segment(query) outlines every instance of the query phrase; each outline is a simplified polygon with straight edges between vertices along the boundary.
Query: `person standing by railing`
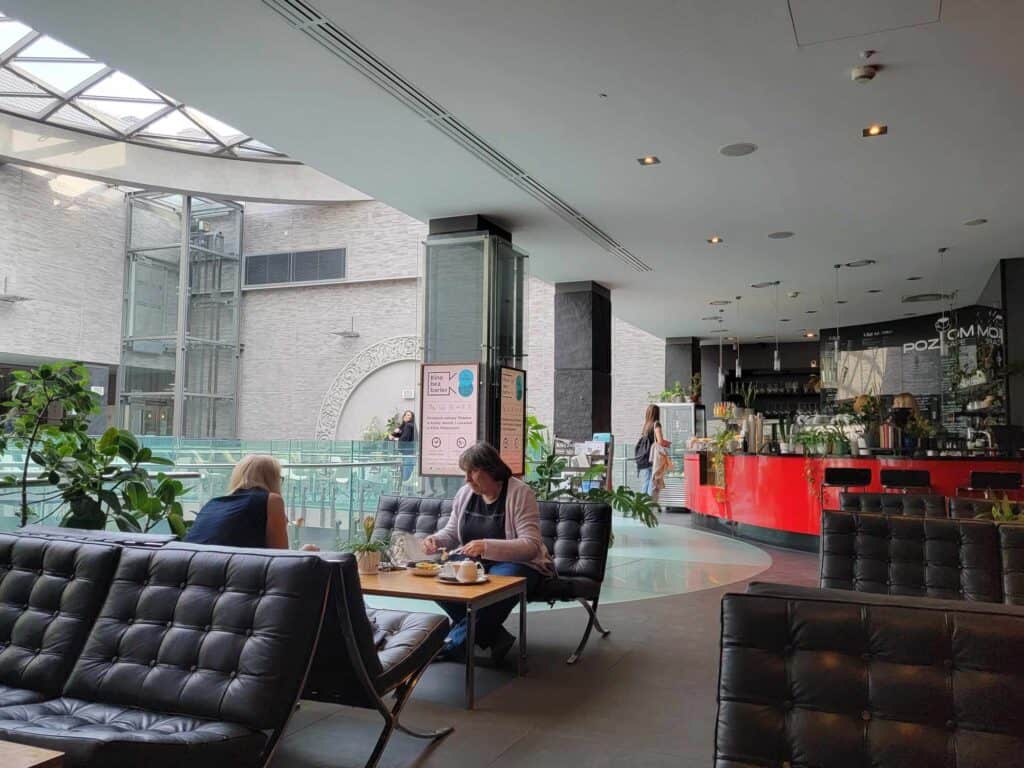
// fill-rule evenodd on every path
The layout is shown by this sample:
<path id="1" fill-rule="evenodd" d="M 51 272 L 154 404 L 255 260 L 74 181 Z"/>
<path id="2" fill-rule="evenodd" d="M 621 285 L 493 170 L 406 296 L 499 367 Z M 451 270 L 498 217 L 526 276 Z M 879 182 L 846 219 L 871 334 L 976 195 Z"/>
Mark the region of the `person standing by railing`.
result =
<path id="1" fill-rule="evenodd" d="M 413 411 L 407 410 L 403 413 L 401 421 L 392 432 L 389 438 L 398 442 L 398 452 L 403 454 L 402 469 L 402 479 L 405 483 L 410 479 L 415 465 L 415 459 L 413 455 L 416 437 L 415 418 Z"/>

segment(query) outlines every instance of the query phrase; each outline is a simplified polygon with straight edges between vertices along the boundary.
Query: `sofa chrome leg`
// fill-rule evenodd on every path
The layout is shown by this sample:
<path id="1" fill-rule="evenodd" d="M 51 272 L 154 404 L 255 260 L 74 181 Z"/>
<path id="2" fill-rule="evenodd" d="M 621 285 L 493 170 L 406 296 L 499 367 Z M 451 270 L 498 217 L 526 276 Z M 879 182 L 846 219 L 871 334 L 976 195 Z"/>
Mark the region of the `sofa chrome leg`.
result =
<path id="1" fill-rule="evenodd" d="M 385 726 L 380 735 L 373 751 L 369 759 L 365 765 L 365 768 L 376 768 L 378 763 L 394 729 L 396 723 L 394 717 L 386 718 Z"/>
<path id="2" fill-rule="evenodd" d="M 567 664 L 574 664 L 579 660 L 588 641 L 592 630 L 596 627 L 602 636 L 606 636 L 610 634 L 610 630 L 605 630 L 600 624 L 596 612 L 598 600 L 594 600 L 592 605 L 582 598 L 577 598 L 578 602 L 588 611 L 588 623 L 581 640 L 577 648 L 570 656 L 567 660 Z"/>

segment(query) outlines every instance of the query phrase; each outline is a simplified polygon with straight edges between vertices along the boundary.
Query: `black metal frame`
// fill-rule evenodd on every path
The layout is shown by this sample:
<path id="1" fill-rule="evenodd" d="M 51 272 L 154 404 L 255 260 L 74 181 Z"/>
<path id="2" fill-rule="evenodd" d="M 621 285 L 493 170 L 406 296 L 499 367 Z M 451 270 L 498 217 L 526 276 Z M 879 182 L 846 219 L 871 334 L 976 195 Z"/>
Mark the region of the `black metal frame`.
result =
<path id="1" fill-rule="evenodd" d="M 580 659 L 589 639 L 592 630 L 596 628 L 602 637 L 607 637 L 611 631 L 603 628 L 598 617 L 597 612 L 599 597 L 595 597 L 589 604 L 584 598 L 576 598 L 579 603 L 587 610 L 589 617 L 588 623 L 585 629 L 581 640 L 575 651 L 568 658 L 566 663 L 570 665 L 574 664 Z M 551 605 L 555 604 L 552 600 Z"/>
<path id="2" fill-rule="evenodd" d="M 449 726 L 433 731 L 419 731 L 402 724 L 399 719 L 401 712 L 429 664 L 433 661 L 433 657 L 427 660 L 420 669 L 414 671 L 382 694 L 378 691 L 364 665 L 360 651 L 356 643 L 347 602 L 344 597 L 344 584 L 337 584 L 338 593 L 339 619 L 343 632 L 346 650 L 350 659 L 355 666 L 355 675 L 363 689 L 365 695 L 385 720 L 385 724 L 365 768 L 375 768 L 394 730 L 397 729 L 411 736 L 435 742 L 453 732 L 454 727 Z M 382 696 L 393 692 L 395 696 L 395 705 L 389 709 Z M 342 572 L 338 569 L 333 571 L 332 578 L 343 579 Z"/>

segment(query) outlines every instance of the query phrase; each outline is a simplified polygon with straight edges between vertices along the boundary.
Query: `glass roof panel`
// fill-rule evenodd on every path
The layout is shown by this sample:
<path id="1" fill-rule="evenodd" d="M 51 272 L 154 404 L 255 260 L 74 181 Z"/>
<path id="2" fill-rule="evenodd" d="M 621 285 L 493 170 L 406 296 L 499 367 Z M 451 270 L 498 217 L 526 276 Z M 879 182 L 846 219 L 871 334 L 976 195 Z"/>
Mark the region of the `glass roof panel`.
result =
<path id="1" fill-rule="evenodd" d="M 56 99 L 48 97 L 22 97 L 0 96 L 0 110 L 4 110 L 27 116 L 34 117 L 56 103 Z"/>
<path id="2" fill-rule="evenodd" d="M 16 57 L 14 61 L 14 68 L 30 74 L 43 84 L 58 91 L 66 93 L 72 90 L 86 80 L 105 68 L 102 63 L 89 61 L 75 62 L 59 62 L 26 60 Z"/>
<path id="3" fill-rule="evenodd" d="M 44 35 L 19 53 L 19 57 L 42 58 L 63 58 L 91 60 L 89 56 L 48 36 Z"/>
<path id="4" fill-rule="evenodd" d="M 113 101 L 83 98 L 75 99 L 75 103 L 110 123 L 115 127 L 124 132 L 129 131 L 141 122 L 162 109 L 166 108 L 166 105 L 147 102 L 123 101 Z"/>
<path id="5" fill-rule="evenodd" d="M 28 34 L 32 32 L 32 28 L 13 20 L 5 19 L 0 22 L 0 53 L 5 51 Z"/>
<path id="6" fill-rule="evenodd" d="M 142 100 L 162 101 L 156 93 L 129 76 L 121 72 L 114 72 L 89 88 L 83 93 L 83 97 L 103 97 Z"/>
<path id="7" fill-rule="evenodd" d="M 30 27 L 0 12 L 0 53 L 17 51 L 13 58 L 0 65 L 0 110 L 52 123 L 66 129 L 76 129 L 127 141 L 231 158 L 254 158 L 288 161 L 286 156 L 251 138 L 243 131 L 148 87 L 123 72 L 112 71 L 89 55 L 46 35 L 40 36 Z M 226 145 L 239 145 L 237 153 L 227 149 Z M 93 83 L 81 93 L 75 92 L 88 82 Z M 25 46 L 25 38 L 33 40 Z"/>
<path id="8" fill-rule="evenodd" d="M 74 128 L 82 129 L 106 135 L 114 135 L 112 131 L 104 125 L 90 116 L 70 105 L 66 104 L 47 118 L 48 121 Z"/>
<path id="9" fill-rule="evenodd" d="M 9 94 L 28 95 L 32 94 L 39 95 L 46 95 L 46 93 L 39 87 L 9 70 L 0 68 L 0 93 Z"/>

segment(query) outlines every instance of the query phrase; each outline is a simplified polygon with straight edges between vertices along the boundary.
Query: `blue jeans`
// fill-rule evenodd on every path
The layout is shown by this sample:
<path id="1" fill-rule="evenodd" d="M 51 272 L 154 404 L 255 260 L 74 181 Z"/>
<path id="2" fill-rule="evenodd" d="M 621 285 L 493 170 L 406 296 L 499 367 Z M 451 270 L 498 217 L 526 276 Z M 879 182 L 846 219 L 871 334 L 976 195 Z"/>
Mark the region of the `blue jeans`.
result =
<path id="1" fill-rule="evenodd" d="M 638 469 L 638 474 L 640 481 L 640 491 L 649 495 L 652 493 L 652 470 L 651 466 L 650 467 Z"/>
<path id="2" fill-rule="evenodd" d="M 480 609 L 476 613 L 476 644 L 484 648 L 490 648 L 505 620 L 518 602 L 518 596 Z M 465 644 L 467 635 L 466 606 L 460 603 L 438 601 L 438 605 L 451 617 L 453 625 L 446 639 L 446 648 L 453 649 Z M 527 593 L 535 589 L 542 577 L 540 573 L 523 563 L 505 562 L 484 562 L 485 570 L 491 574 L 507 576 L 521 576 L 527 578 Z"/>

